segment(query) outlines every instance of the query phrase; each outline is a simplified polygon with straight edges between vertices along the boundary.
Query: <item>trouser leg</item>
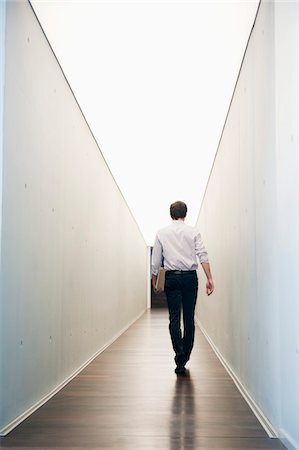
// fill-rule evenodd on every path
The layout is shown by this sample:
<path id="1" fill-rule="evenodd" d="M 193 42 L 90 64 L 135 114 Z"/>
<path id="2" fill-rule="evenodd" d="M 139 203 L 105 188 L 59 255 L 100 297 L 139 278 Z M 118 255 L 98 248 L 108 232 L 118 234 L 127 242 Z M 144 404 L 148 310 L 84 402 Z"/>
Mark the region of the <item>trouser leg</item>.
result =
<path id="1" fill-rule="evenodd" d="M 184 276 L 182 295 L 183 316 L 184 328 L 184 332 L 182 341 L 183 345 L 183 352 L 185 356 L 187 362 L 189 360 L 191 352 L 193 347 L 195 330 L 194 316 L 197 297 L 198 287 L 198 283 L 197 276 L 196 272 Z"/>
<path id="2" fill-rule="evenodd" d="M 178 278 L 169 276 L 166 280 L 165 285 L 165 290 L 167 301 L 169 313 L 169 330 L 173 348 L 175 353 L 175 360 L 177 365 L 180 365 L 181 359 L 183 359 L 183 342 L 181 328 L 181 317 L 182 295 L 181 283 Z"/>

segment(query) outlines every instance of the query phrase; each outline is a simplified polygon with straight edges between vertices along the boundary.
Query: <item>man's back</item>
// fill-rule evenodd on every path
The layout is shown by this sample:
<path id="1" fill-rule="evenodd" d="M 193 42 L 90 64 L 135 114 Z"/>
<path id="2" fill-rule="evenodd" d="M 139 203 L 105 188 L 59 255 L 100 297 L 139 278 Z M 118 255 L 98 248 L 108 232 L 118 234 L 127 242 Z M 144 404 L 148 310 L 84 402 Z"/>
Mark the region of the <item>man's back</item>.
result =
<path id="1" fill-rule="evenodd" d="M 153 257 L 153 270 L 158 269 L 162 255 L 164 260 L 164 266 L 166 270 L 195 270 L 198 268 L 197 255 L 199 258 L 200 262 L 208 262 L 208 257 L 203 245 L 200 234 L 194 227 L 185 224 L 183 220 L 174 220 L 171 224 L 164 228 L 158 231 L 154 248 Z"/>

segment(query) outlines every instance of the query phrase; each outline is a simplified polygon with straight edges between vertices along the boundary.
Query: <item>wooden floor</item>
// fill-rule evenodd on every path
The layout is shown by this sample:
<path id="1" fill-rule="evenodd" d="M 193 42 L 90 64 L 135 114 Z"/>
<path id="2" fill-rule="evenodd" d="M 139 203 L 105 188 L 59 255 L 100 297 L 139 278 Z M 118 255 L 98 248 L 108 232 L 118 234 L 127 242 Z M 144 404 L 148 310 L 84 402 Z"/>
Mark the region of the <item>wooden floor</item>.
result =
<path id="1" fill-rule="evenodd" d="M 79 375 L 52 399 L 6 437 L 1 439 L 0 444 L 1 449 L 96 449 L 140 450 L 253 449 L 284 449 L 280 441 L 268 437 L 198 329 L 197 328 L 195 346 L 186 376 L 176 376 L 174 372 L 173 354 L 168 333 L 168 317 L 165 309 L 160 308 L 148 312 Z"/>

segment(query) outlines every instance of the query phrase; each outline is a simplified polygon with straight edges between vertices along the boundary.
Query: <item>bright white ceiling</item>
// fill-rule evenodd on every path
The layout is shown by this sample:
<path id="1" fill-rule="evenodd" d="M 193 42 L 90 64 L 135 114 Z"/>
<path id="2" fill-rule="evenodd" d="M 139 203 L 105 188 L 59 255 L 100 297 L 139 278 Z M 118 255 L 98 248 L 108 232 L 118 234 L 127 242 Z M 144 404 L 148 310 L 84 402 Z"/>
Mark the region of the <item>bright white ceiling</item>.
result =
<path id="1" fill-rule="evenodd" d="M 152 245 L 156 230 L 169 222 L 169 204 L 181 199 L 187 203 L 189 210 L 187 221 L 191 224 L 195 224 L 246 46 L 256 13 L 259 1 L 141 1 L 64 1 L 35 0 L 31 2 L 115 179 L 119 186 L 148 244 Z"/>

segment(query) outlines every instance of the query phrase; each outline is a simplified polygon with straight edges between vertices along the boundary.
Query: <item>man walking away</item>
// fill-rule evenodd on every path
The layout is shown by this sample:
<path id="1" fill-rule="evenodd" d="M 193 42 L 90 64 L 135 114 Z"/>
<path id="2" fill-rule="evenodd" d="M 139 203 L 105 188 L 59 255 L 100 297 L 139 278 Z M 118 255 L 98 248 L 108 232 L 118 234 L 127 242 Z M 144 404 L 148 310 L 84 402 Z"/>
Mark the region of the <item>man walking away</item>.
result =
<path id="1" fill-rule="evenodd" d="M 170 205 L 170 214 L 173 222 L 168 226 L 158 231 L 156 237 L 152 255 L 152 284 L 155 289 L 157 279 L 157 275 L 163 260 L 165 271 L 165 290 L 169 313 L 169 328 L 172 344 L 175 354 L 175 360 L 176 366 L 175 373 L 180 374 L 185 374 L 185 366 L 190 357 L 193 346 L 195 328 L 194 317 L 198 288 L 198 279 L 197 275 L 198 259 L 207 277 L 206 287 L 206 291 L 209 296 L 214 290 L 214 285 L 212 277 L 207 253 L 203 244 L 200 233 L 193 227 L 188 225 L 184 222 L 187 212 L 187 207 L 184 202 L 178 201 Z M 183 312 L 183 322 L 184 328 L 182 336 L 181 323 L 181 308 Z"/>

